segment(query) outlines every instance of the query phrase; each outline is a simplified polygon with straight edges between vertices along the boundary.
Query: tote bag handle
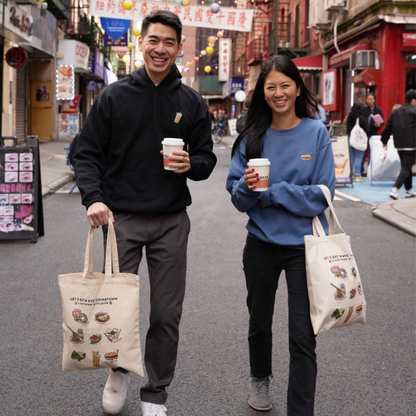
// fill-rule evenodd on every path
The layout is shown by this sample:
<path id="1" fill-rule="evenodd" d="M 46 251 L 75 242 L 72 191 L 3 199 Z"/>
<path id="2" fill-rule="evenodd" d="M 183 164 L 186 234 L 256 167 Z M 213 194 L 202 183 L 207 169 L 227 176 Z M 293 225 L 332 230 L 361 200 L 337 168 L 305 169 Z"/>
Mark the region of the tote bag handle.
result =
<path id="1" fill-rule="evenodd" d="M 114 226 L 110 220 L 108 226 L 107 240 L 105 258 L 105 278 L 111 278 L 112 273 L 119 274 L 119 266 L 117 245 Z M 94 228 L 90 226 L 87 242 L 84 264 L 84 269 L 82 277 L 83 280 L 88 279 L 92 279 L 96 278 L 93 272 L 93 240 Z"/>
<path id="2" fill-rule="evenodd" d="M 323 185 L 317 185 L 323 192 L 328 204 L 330 210 L 329 221 L 329 235 L 335 234 L 335 227 L 334 218 L 340 230 L 345 234 L 345 232 L 342 228 L 336 215 L 331 199 L 331 195 L 329 190 L 327 186 Z M 316 236 L 322 237 L 326 235 L 322 225 L 317 215 L 313 219 L 312 225 L 313 231 L 313 235 Z"/>

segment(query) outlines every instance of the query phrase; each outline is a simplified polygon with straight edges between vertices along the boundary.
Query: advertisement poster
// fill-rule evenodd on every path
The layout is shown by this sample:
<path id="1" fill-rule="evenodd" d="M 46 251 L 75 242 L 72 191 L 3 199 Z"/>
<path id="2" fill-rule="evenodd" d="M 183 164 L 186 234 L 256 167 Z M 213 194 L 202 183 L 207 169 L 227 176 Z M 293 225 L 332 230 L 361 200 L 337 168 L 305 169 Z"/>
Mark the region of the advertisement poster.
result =
<path id="1" fill-rule="evenodd" d="M 351 164 L 349 150 L 348 136 L 338 136 L 336 137 L 331 137 L 332 146 L 334 158 L 336 184 L 347 184 L 352 183 L 351 170 Z"/>
<path id="2" fill-rule="evenodd" d="M 79 114 L 59 114 L 59 139 L 73 139 L 79 130 Z"/>

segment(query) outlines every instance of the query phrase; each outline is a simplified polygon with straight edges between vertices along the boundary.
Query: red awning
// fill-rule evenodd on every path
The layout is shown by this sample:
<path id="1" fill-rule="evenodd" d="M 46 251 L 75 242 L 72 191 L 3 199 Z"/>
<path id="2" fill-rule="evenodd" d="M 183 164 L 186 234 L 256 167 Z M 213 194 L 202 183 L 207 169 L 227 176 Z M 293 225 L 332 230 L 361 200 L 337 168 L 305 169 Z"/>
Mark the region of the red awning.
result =
<path id="1" fill-rule="evenodd" d="M 319 55 L 315 56 L 310 56 L 293 59 L 293 61 L 296 65 L 300 71 L 322 70 L 322 55 Z"/>

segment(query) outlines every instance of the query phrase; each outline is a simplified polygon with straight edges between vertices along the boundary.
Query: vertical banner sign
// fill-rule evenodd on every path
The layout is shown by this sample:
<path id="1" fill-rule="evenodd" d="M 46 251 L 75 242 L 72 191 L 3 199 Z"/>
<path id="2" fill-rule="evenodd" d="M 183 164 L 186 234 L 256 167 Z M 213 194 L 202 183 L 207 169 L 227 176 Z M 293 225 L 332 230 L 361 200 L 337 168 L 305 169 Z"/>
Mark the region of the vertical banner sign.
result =
<path id="1" fill-rule="evenodd" d="M 219 62 L 218 77 L 218 81 L 225 82 L 229 80 L 230 76 L 230 69 L 231 51 L 232 43 L 231 39 L 227 38 L 219 38 Z"/>
<path id="2" fill-rule="evenodd" d="M 27 136 L 26 146 L 17 146 L 17 137 L 0 137 L 0 240 L 30 239 L 32 243 L 36 243 L 38 235 L 44 236 L 43 211 L 40 170 L 40 162 L 38 136 Z M 14 146 L 4 146 L 6 142 L 13 141 Z"/>

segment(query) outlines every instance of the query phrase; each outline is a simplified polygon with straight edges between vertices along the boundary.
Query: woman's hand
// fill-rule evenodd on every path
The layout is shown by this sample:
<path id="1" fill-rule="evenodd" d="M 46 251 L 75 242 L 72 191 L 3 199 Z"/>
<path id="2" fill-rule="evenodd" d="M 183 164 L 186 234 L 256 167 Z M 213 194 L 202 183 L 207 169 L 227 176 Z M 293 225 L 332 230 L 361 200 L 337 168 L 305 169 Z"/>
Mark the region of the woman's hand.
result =
<path id="1" fill-rule="evenodd" d="M 252 190 L 256 188 L 256 182 L 259 181 L 259 174 L 254 171 L 256 170 L 252 168 L 248 168 L 245 172 L 244 182 L 247 187 Z"/>

